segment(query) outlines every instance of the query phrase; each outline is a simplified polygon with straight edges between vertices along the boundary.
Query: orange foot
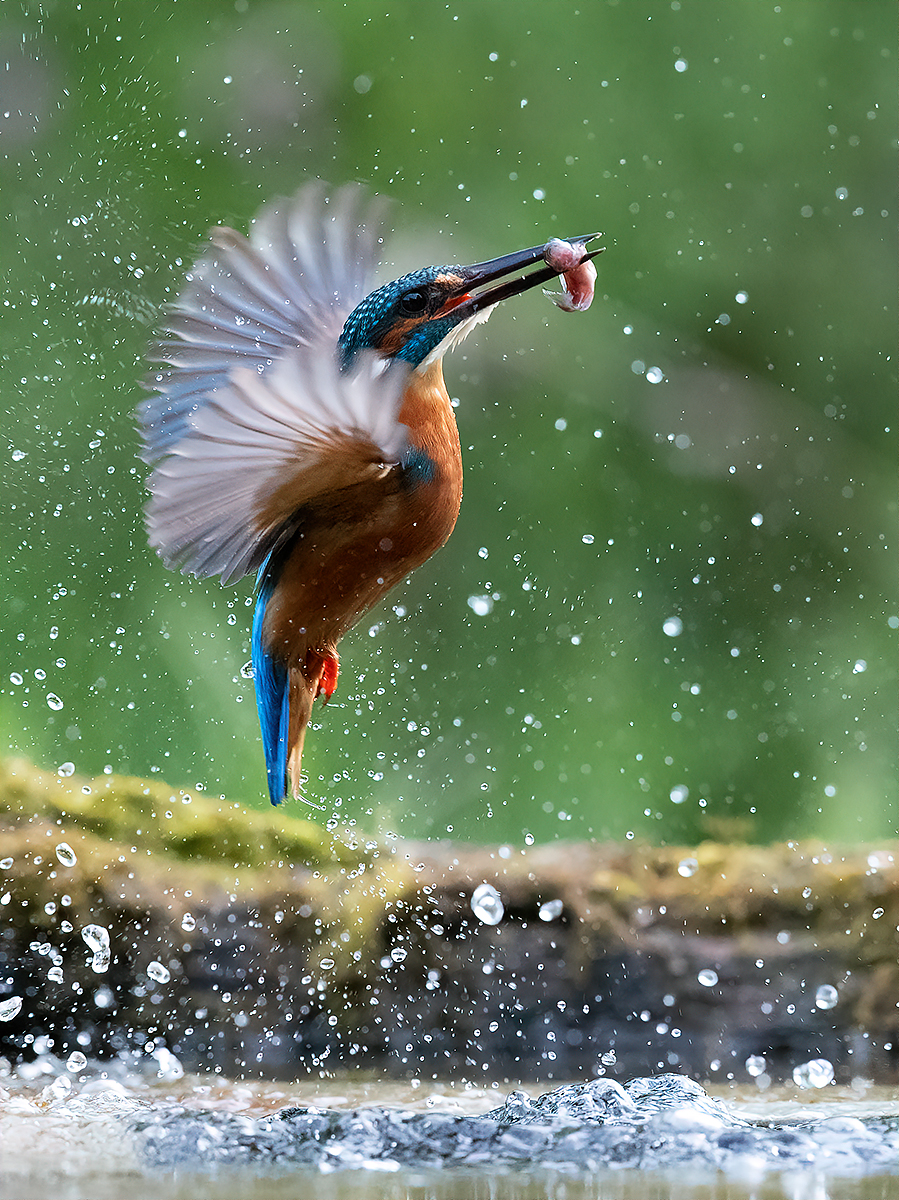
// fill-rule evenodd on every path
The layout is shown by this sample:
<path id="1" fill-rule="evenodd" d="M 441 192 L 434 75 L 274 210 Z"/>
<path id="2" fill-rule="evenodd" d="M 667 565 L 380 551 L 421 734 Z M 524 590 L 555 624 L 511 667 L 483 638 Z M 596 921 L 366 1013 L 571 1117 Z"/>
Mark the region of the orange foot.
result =
<path id="1" fill-rule="evenodd" d="M 337 686 L 339 670 L 339 660 L 336 652 L 311 650 L 307 652 L 306 665 L 306 675 L 312 685 L 314 692 L 314 699 L 323 694 L 325 704 L 330 699 Z"/>

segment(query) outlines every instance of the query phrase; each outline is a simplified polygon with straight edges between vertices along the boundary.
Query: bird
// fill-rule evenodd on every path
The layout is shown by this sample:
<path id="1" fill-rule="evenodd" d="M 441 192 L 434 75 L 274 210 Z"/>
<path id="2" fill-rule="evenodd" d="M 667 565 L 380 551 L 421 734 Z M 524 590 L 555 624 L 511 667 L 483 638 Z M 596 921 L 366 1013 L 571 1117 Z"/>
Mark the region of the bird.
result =
<path id="1" fill-rule="evenodd" d="M 550 242 L 469 266 L 426 266 L 370 290 L 386 217 L 385 202 L 354 183 L 331 192 L 318 180 L 262 207 L 246 235 L 218 225 L 164 316 L 147 356 L 152 368 L 143 383 L 150 394 L 137 411 L 145 461 L 151 466 L 146 520 L 149 543 L 169 566 L 202 578 L 219 575 L 224 586 L 256 572 L 256 601 L 251 634 L 251 660 L 271 804 L 303 795 L 302 752 L 314 700 L 333 696 L 339 672 L 338 641 L 374 604 L 446 542 L 456 523 L 462 496 L 462 463 L 458 430 L 442 372 L 443 355 L 489 316 L 498 302 L 562 276 L 561 308 L 584 308 L 592 297 L 594 234 Z"/>

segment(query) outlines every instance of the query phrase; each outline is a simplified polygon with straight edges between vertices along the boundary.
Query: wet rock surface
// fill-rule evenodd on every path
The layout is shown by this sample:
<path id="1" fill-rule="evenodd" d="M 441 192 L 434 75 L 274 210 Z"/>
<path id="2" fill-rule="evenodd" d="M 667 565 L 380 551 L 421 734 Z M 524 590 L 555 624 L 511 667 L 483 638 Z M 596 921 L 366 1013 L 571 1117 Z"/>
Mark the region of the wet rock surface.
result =
<path id="1" fill-rule="evenodd" d="M 804 1087 L 861 1077 L 889 1083 L 897 1075 L 897 870 L 893 847 L 839 847 L 794 843 L 765 847 L 708 843 L 688 848 L 588 844 L 514 848 L 367 841 L 334 836 L 309 822 L 254 812 L 145 780 L 57 778 L 18 762 L 0 765 L 0 1038 L 5 1056 L 27 1060 L 42 1046 L 63 1057 L 77 1050 L 100 1056 L 131 1048 L 172 1053 L 185 1067 L 286 1077 L 359 1065 L 387 1074 L 520 1079 L 683 1072 L 704 1078 L 795 1079 Z M 109 935 L 109 953 L 98 951 L 93 926 Z"/>

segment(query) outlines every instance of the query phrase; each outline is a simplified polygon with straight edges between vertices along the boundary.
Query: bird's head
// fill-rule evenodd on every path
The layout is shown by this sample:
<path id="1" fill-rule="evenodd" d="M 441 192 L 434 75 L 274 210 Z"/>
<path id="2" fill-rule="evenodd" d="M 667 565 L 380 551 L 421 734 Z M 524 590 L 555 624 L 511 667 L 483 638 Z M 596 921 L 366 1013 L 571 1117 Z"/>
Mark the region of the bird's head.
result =
<path id="1" fill-rule="evenodd" d="M 341 367 L 348 368 L 359 351 L 373 350 L 387 359 L 402 359 L 414 368 L 425 369 L 488 317 L 496 303 L 553 279 L 561 272 L 545 263 L 543 245 L 470 266 L 426 267 L 383 285 L 370 294 L 349 314 L 338 342 Z M 568 239 L 573 245 L 582 247 L 596 236 L 591 234 Z M 526 268 L 540 262 L 543 267 L 529 274 L 519 274 Z M 594 257 L 600 250 L 585 253 L 583 262 Z"/>

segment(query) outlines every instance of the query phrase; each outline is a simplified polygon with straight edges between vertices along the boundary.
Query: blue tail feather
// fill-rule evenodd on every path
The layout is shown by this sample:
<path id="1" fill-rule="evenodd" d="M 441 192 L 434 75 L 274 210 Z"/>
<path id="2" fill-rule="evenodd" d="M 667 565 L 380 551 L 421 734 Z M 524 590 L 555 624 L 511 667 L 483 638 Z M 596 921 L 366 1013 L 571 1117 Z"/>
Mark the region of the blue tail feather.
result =
<path id="1" fill-rule="evenodd" d="M 289 707 L 289 678 L 286 664 L 268 653 L 263 644 L 262 632 L 266 607 L 273 591 L 272 579 L 264 579 L 260 571 L 260 588 L 254 614 L 251 647 L 258 712 L 266 762 L 270 798 L 273 805 L 280 805 L 286 794 L 286 775 L 288 751 Z"/>

